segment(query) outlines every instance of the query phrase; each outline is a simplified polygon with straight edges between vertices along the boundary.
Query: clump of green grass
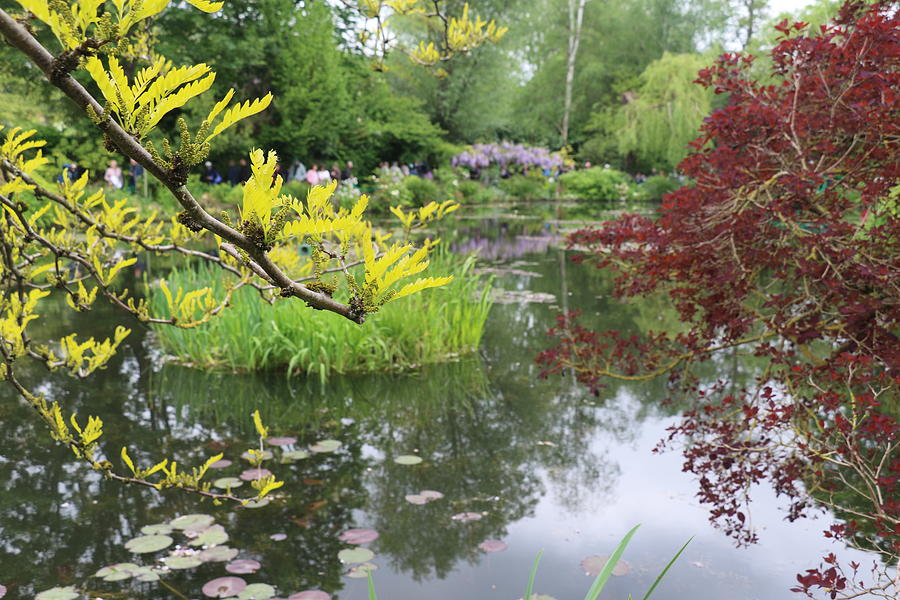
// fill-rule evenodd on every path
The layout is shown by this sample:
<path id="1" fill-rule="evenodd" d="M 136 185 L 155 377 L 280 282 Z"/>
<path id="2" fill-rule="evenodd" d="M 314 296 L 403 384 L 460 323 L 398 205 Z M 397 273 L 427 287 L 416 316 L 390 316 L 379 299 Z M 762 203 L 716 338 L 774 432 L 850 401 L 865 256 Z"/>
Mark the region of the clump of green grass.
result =
<path id="1" fill-rule="evenodd" d="M 332 313 L 312 310 L 294 299 L 276 301 L 274 305 L 265 303 L 254 289 L 242 288 L 234 294 L 229 308 L 203 326 L 188 330 L 165 326 L 154 327 L 162 349 L 184 363 L 196 366 L 252 371 L 283 370 L 290 374 L 303 374 L 324 380 L 333 374 L 401 371 L 428 363 L 441 362 L 478 349 L 491 303 L 489 299 L 490 280 L 473 273 L 475 258 L 438 251 L 431 260 L 430 273 L 455 275 L 453 281 L 445 287 L 426 291 L 391 302 L 367 317 L 366 323 L 360 326 Z M 165 277 L 170 288 L 196 289 L 210 285 L 219 298 L 223 295 L 221 274 L 203 264 L 171 272 Z M 151 311 L 164 312 L 167 304 L 158 286 L 153 286 L 150 296 Z"/>

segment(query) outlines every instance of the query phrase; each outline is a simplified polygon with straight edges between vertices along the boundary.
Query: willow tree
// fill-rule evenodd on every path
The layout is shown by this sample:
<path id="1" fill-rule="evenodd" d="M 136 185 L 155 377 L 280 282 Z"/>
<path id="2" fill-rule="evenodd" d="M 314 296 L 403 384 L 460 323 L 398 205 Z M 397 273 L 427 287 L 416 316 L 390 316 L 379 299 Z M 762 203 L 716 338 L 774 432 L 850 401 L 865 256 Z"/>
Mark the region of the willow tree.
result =
<path id="1" fill-rule="evenodd" d="M 617 138 L 619 150 L 624 155 L 633 154 L 640 162 L 669 170 L 673 170 L 688 153 L 688 143 L 697 137 L 702 120 L 710 112 L 712 95 L 711 91 L 693 83 L 696 79 L 698 71 L 706 66 L 705 58 L 694 54 L 667 54 L 651 63 L 640 76 L 641 85 L 634 94 L 628 94 L 631 98 L 618 112 Z"/>

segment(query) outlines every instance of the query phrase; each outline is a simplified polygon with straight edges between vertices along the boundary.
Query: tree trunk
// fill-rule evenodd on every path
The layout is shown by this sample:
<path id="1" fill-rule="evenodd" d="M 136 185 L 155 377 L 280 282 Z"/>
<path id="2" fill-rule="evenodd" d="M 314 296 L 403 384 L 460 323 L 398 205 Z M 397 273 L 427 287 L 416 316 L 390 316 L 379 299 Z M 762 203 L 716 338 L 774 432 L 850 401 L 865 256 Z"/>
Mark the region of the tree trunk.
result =
<path id="1" fill-rule="evenodd" d="M 578 49 L 580 43 L 584 9 L 587 0 L 568 0 L 568 43 L 563 117 L 561 129 L 562 145 L 565 146 L 568 142 L 571 109 L 572 103 L 572 90 L 574 78 L 575 65 Z"/>

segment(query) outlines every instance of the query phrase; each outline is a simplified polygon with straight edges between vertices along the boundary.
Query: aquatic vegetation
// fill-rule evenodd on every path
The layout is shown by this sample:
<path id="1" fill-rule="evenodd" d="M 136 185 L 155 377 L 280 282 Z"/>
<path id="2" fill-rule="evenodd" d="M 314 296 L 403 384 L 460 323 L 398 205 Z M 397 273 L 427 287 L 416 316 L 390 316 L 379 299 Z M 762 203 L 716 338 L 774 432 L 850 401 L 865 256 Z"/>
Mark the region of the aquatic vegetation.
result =
<path id="1" fill-rule="evenodd" d="M 327 379 L 332 374 L 404 370 L 426 363 L 445 361 L 478 348 L 491 303 L 489 278 L 473 274 L 474 259 L 441 252 L 432 260 L 433 268 L 453 275 L 453 281 L 428 295 L 415 295 L 389 304 L 370 316 L 362 328 L 346 320 L 312 312 L 288 302 L 278 301 L 272 306 L 264 304 L 252 290 L 240 290 L 233 295 L 230 309 L 203 326 L 189 332 L 170 328 L 154 328 L 161 347 L 181 361 L 192 365 L 243 370 L 279 370 Z M 170 287 L 190 287 L 201 282 L 208 283 L 210 274 L 206 266 L 172 271 L 167 277 Z M 162 291 L 157 286 L 151 291 L 150 306 L 166 302 Z M 326 451 L 327 443 L 321 442 L 312 451 Z"/>

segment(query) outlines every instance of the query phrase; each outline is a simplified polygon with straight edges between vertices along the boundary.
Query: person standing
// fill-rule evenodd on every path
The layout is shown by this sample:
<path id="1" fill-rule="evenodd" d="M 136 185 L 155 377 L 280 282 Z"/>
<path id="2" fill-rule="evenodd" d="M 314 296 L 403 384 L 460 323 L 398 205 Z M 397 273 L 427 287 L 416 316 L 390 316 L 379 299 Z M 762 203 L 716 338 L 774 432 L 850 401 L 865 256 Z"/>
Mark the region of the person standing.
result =
<path id="1" fill-rule="evenodd" d="M 130 192 L 135 193 L 139 182 L 144 175 L 144 168 L 135 160 L 130 158 L 130 167 L 128 185 Z"/>
<path id="2" fill-rule="evenodd" d="M 111 160 L 105 172 L 104 177 L 105 182 L 111 187 L 115 189 L 122 189 L 124 183 L 122 171 L 116 160 Z"/>
<path id="3" fill-rule="evenodd" d="M 347 180 L 353 178 L 353 172 L 354 165 L 352 161 L 347 161 L 345 168 L 341 171 L 341 180 Z"/>
<path id="4" fill-rule="evenodd" d="M 307 183 L 311 186 L 318 185 L 319 181 L 318 176 L 318 164 L 313 164 L 311 168 L 307 172 L 305 178 Z"/>
<path id="5" fill-rule="evenodd" d="M 329 170 L 323 165 L 318 174 L 318 179 L 319 185 L 325 185 L 330 183 L 331 178 L 331 174 Z"/>
<path id="6" fill-rule="evenodd" d="M 304 181 L 306 176 L 307 170 L 306 166 L 299 160 L 295 160 L 293 167 L 290 174 L 290 181 Z"/>
<path id="7" fill-rule="evenodd" d="M 227 167 L 226 176 L 227 182 L 232 186 L 238 185 L 241 181 L 241 169 L 234 160 L 230 160 Z"/>

